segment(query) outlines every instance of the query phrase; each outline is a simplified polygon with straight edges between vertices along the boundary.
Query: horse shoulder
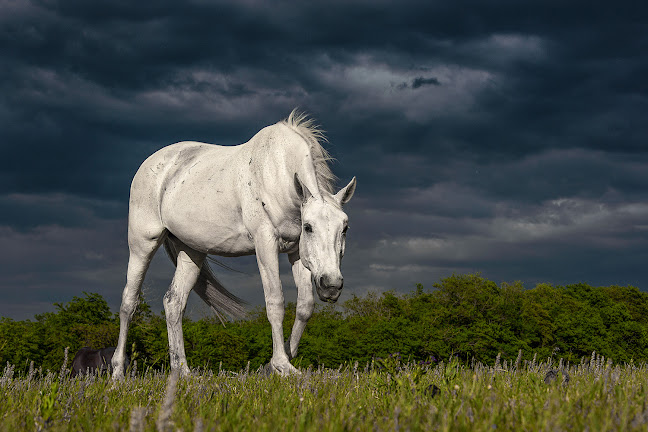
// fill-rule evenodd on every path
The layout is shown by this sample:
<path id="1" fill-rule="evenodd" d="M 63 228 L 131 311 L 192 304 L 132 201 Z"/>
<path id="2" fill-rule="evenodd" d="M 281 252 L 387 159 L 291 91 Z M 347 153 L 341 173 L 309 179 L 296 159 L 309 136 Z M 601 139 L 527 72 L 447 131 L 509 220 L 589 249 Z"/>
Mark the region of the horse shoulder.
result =
<path id="1" fill-rule="evenodd" d="M 238 187 L 238 194 L 241 200 L 242 216 L 246 227 L 254 237 L 258 231 L 271 232 L 276 238 L 281 252 L 294 249 L 301 233 L 300 210 L 300 203 L 294 187 L 295 162 L 303 152 L 303 147 L 295 138 L 293 133 L 283 125 L 274 125 L 263 129 L 246 144 L 245 153 L 248 168 L 241 171 Z"/>

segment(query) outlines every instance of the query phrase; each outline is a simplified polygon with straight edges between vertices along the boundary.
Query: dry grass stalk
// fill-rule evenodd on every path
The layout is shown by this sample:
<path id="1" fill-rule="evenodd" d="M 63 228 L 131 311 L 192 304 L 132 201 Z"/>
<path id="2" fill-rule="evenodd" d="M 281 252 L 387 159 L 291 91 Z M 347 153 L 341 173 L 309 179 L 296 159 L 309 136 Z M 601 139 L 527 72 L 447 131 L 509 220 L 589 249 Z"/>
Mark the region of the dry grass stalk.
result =
<path id="1" fill-rule="evenodd" d="M 173 411 L 173 407 L 175 399 L 175 395 L 177 387 L 177 383 L 179 378 L 179 373 L 177 370 L 171 372 L 168 379 L 164 397 L 160 410 L 156 424 L 158 432 L 163 432 L 171 430 L 172 422 L 169 420 Z"/>
<path id="2" fill-rule="evenodd" d="M 145 422 L 146 408 L 139 406 L 132 409 L 130 414 L 129 429 L 130 432 L 143 432 L 145 427 Z"/>

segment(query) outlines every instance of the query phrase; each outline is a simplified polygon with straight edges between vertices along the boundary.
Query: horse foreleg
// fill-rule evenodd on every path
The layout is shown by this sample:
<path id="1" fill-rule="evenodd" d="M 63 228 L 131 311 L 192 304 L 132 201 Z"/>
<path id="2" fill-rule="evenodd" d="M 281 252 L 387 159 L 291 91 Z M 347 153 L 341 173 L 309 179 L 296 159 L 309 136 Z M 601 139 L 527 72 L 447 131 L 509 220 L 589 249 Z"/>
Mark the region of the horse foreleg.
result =
<path id="1" fill-rule="evenodd" d="M 276 236 L 271 232 L 255 235 L 256 255 L 263 286 L 266 305 L 267 316 L 271 326 L 272 331 L 273 353 L 270 363 L 271 369 L 279 373 L 283 376 L 293 373 L 300 373 L 297 369 L 289 363 L 289 358 L 284 347 L 283 322 L 285 312 L 284 305 L 284 297 L 279 273 L 278 252 L 279 251 Z"/>
<path id="2" fill-rule="evenodd" d="M 184 346 L 182 323 L 182 319 L 186 306 L 189 293 L 194 286 L 197 280 L 206 255 L 198 252 L 197 252 L 183 245 L 182 249 L 179 253 L 177 259 L 177 268 L 172 282 L 169 289 L 165 295 L 163 300 L 168 332 L 169 346 L 171 367 L 172 371 L 179 370 L 183 376 L 189 375 L 190 371 L 187 363 Z"/>
<path id="3" fill-rule="evenodd" d="M 286 343 L 286 352 L 291 359 L 296 357 L 300 340 L 306 325 L 313 312 L 314 306 L 313 288 L 311 278 L 311 272 L 302 264 L 298 254 L 288 256 L 292 266 L 292 272 L 298 291 L 295 320 L 289 340 Z"/>

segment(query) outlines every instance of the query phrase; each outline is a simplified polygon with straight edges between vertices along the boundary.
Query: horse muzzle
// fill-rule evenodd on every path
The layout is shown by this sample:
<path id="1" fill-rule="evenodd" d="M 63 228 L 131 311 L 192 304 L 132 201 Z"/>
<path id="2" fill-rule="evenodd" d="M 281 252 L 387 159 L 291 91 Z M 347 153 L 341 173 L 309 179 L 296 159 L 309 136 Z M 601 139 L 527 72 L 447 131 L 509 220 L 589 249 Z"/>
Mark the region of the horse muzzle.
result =
<path id="1" fill-rule="evenodd" d="M 318 295 L 320 299 L 325 302 L 334 303 L 337 301 L 341 293 L 343 286 L 343 278 L 341 275 L 332 277 L 327 275 L 323 275 L 315 279 L 315 284 Z"/>

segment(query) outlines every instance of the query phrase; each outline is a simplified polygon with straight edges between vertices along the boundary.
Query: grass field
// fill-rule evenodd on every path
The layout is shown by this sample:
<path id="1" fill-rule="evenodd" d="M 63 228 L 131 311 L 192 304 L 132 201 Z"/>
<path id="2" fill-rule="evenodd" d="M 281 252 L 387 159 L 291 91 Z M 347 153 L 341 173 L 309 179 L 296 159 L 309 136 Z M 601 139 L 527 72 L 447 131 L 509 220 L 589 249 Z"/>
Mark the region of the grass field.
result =
<path id="1" fill-rule="evenodd" d="M 493 367 L 480 364 L 462 365 L 455 360 L 431 364 L 404 362 L 394 355 L 365 366 L 350 365 L 336 369 L 304 369 L 301 376 L 282 377 L 251 371 L 213 373 L 197 371 L 194 376 L 183 378 L 157 371 L 133 372 L 126 380 L 115 383 L 105 374 L 68 378 L 66 372 L 45 372 L 31 368 L 19 373 L 7 364 L 0 380 L 0 431 L 34 430 L 69 431 L 119 430 L 142 431 L 166 430 L 199 431 L 427 431 L 431 430 L 450 431 L 572 431 L 579 430 L 604 431 L 647 430 L 648 426 L 648 367 L 644 365 L 614 365 L 608 360 L 594 354 L 575 365 L 556 364 L 550 358 L 542 362 L 497 359 Z"/>

